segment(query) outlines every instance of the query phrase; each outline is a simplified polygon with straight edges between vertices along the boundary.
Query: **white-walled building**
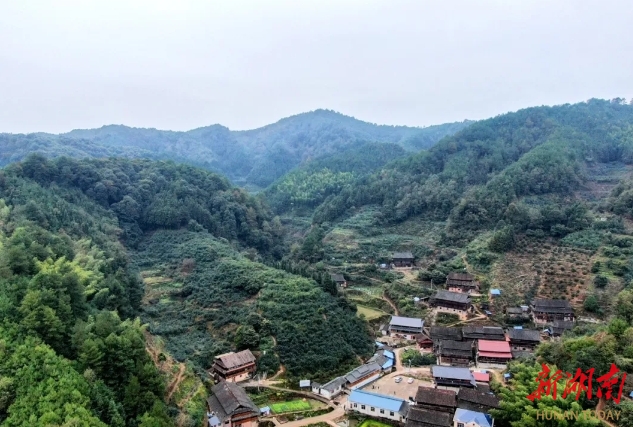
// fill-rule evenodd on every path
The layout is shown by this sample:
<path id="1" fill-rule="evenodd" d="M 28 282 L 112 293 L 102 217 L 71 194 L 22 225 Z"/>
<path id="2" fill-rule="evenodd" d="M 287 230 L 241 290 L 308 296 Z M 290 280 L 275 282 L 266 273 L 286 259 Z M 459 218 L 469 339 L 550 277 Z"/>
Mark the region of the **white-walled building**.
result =
<path id="1" fill-rule="evenodd" d="M 403 400 L 390 396 L 373 393 L 361 390 L 355 390 L 351 392 L 348 401 L 349 409 L 353 411 L 368 415 L 374 417 L 384 418 L 400 422 L 404 422 L 408 411 L 408 404 Z"/>

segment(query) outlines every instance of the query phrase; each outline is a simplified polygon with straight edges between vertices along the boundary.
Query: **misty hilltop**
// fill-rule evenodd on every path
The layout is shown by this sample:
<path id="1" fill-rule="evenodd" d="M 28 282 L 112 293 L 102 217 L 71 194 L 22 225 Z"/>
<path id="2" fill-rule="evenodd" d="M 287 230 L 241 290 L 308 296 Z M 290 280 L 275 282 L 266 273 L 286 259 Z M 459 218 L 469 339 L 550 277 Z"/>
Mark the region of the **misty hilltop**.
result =
<path id="1" fill-rule="evenodd" d="M 57 135 L 43 133 L 25 134 L 0 134 L 0 166 L 20 160 L 30 153 L 37 152 L 49 157 L 69 156 L 78 158 L 119 157 L 171 160 L 187 163 L 224 174 L 237 184 L 246 186 L 265 187 L 290 170 L 308 160 L 332 154 L 370 142 L 375 143 L 396 144 L 405 150 L 412 152 L 429 148 L 444 137 L 455 133 L 468 125 L 468 121 L 419 128 L 415 127 L 378 125 L 366 122 L 329 110 L 320 109 L 282 119 L 277 122 L 254 130 L 234 131 L 218 124 L 181 132 L 129 127 L 121 125 L 108 125 L 97 129 L 77 130 Z"/>

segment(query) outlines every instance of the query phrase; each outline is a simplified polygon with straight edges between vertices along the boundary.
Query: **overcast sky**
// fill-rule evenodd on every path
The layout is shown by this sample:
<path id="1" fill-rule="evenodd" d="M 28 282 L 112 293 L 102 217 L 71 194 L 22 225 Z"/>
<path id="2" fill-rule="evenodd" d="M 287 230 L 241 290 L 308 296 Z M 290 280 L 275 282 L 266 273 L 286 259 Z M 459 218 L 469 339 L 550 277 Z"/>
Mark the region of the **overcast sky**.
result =
<path id="1" fill-rule="evenodd" d="M 466 119 L 480 119 L 529 106 L 583 101 L 590 98 L 633 97 L 633 2 L 602 0 L 493 0 L 285 1 L 212 1 L 162 0 L 46 1 L 18 0 L 0 2 L 0 132 L 61 132 L 110 124 L 182 130 L 218 123 L 233 129 L 253 129 L 287 116 L 320 108 L 332 109 L 370 122 L 422 126 Z"/>

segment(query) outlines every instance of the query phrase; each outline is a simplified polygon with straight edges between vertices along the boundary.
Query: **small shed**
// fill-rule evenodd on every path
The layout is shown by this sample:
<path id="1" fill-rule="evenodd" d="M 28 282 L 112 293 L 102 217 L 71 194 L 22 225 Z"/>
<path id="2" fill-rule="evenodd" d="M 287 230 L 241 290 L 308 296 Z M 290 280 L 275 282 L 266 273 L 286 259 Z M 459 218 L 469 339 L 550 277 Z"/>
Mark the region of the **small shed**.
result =
<path id="1" fill-rule="evenodd" d="M 311 383 L 311 381 L 309 380 L 300 380 L 299 384 L 301 388 L 308 387 L 310 387 Z"/>
<path id="2" fill-rule="evenodd" d="M 490 294 L 492 297 L 496 297 L 501 295 L 501 291 L 498 289 L 492 289 L 490 290 Z"/>
<path id="3" fill-rule="evenodd" d="M 260 408 L 260 415 L 262 416 L 266 416 L 270 415 L 271 410 L 269 406 L 265 406 L 265 407 Z"/>

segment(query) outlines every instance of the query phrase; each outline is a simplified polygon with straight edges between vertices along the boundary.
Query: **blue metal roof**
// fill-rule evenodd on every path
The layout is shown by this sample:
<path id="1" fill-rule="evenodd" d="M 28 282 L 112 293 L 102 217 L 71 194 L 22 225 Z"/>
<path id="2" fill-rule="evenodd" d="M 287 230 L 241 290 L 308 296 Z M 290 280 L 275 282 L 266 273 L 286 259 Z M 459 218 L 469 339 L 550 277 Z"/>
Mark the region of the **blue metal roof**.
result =
<path id="1" fill-rule="evenodd" d="M 478 412 L 457 408 L 454 416 L 453 420 L 462 423 L 474 423 L 481 427 L 492 427 L 492 418 L 490 415 Z"/>
<path id="2" fill-rule="evenodd" d="M 378 348 L 380 348 L 384 346 L 385 344 L 378 341 L 376 341 L 375 344 Z"/>
<path id="3" fill-rule="evenodd" d="M 501 293 L 502 292 L 498 289 L 491 289 L 490 292 L 492 295 L 500 295 Z"/>
<path id="4" fill-rule="evenodd" d="M 352 391 L 349 397 L 349 402 L 361 404 L 396 412 L 400 411 L 406 401 L 391 396 L 383 395 L 356 389 Z"/>
<path id="5" fill-rule="evenodd" d="M 265 406 L 265 407 L 260 408 L 260 412 L 263 413 L 265 413 L 270 412 L 270 408 L 269 406 Z"/>
<path id="6" fill-rule="evenodd" d="M 504 378 L 511 378 L 511 374 L 510 373 L 506 373 L 505 375 L 504 373 Z"/>
<path id="7" fill-rule="evenodd" d="M 389 359 L 382 365 L 382 369 L 388 369 L 393 367 L 394 363 L 393 359 Z"/>
<path id="8" fill-rule="evenodd" d="M 393 352 L 387 350 L 383 350 L 383 354 L 387 357 L 391 359 L 395 359 L 395 356 Z"/>
<path id="9" fill-rule="evenodd" d="M 514 326 L 514 329 L 522 330 L 524 328 L 521 326 Z"/>

